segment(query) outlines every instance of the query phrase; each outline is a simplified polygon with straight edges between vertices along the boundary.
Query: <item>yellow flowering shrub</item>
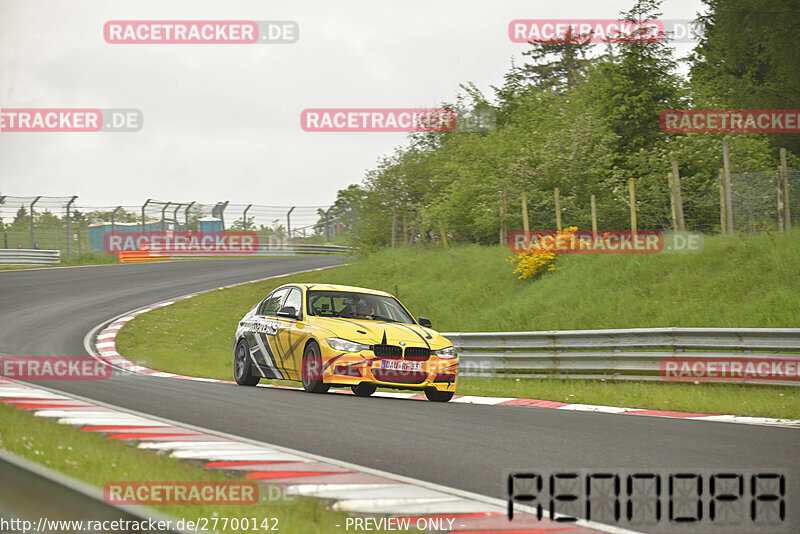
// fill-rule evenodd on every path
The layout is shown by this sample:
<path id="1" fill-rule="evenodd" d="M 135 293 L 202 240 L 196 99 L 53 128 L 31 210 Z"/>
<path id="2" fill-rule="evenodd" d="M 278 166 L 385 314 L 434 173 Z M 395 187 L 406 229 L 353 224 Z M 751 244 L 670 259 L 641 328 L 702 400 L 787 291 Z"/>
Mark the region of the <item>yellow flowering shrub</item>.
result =
<path id="1" fill-rule="evenodd" d="M 507 261 L 516 267 L 513 273 L 518 275 L 518 279 L 526 279 L 547 272 L 555 270 L 557 258 L 559 253 L 555 245 L 562 239 L 571 240 L 577 231 L 577 227 L 569 227 L 561 231 L 557 231 L 554 235 L 554 239 L 547 240 L 553 245 L 549 246 L 535 245 L 507 259 Z"/>

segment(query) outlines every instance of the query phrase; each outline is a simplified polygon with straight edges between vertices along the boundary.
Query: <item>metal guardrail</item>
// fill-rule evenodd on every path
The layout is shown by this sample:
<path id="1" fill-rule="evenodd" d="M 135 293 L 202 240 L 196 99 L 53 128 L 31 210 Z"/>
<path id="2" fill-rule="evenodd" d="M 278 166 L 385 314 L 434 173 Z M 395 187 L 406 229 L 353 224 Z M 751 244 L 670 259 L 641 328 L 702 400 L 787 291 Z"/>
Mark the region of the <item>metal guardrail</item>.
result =
<path id="1" fill-rule="evenodd" d="M 151 528 L 148 520 L 163 521 L 165 526 L 177 525 L 175 520 L 159 511 L 143 506 L 113 506 L 104 501 L 102 490 L 87 483 L 5 451 L 0 451 L 0 517 L 8 522 L 12 519 L 31 522 L 26 531 L 19 522 L 8 531 L 30 532 L 41 526 L 40 532 L 88 532 L 94 529 L 80 528 L 75 524 L 62 523 L 60 528 L 55 527 L 56 522 L 83 521 L 127 521 L 126 528 L 120 528 L 114 532 L 141 534 L 151 532 L 166 532 Z M 183 532 L 170 527 L 170 532 Z M 137 522 L 139 528 L 135 527 L 132 522 Z"/>
<path id="2" fill-rule="evenodd" d="M 664 380 L 660 375 L 663 358 L 682 358 L 705 357 L 730 359 L 745 364 L 754 358 L 800 356 L 800 328 L 670 328 L 519 332 L 442 333 L 453 342 L 461 357 L 461 374 L 467 376 L 502 376 L 524 378 L 565 377 L 595 379 Z M 774 379 L 753 380 L 737 378 L 728 381 L 751 383 L 767 383 L 800 386 L 800 381 L 778 381 Z"/>
<path id="3" fill-rule="evenodd" d="M 255 254 L 259 256 L 280 255 L 308 255 L 313 254 L 336 255 L 345 255 L 350 253 L 350 249 L 344 246 L 332 245 L 304 244 L 282 244 L 260 243 L 258 252 Z"/>
<path id="4" fill-rule="evenodd" d="M 0 265 L 50 265 L 60 263 L 60 250 L 22 249 L 0 249 Z"/>
<path id="5" fill-rule="evenodd" d="M 260 243 L 257 252 L 245 254 L 240 253 L 234 254 L 227 254 L 219 252 L 214 252 L 206 254 L 199 254 L 195 252 L 187 252 L 172 250 L 165 250 L 151 249 L 151 257 L 157 257 L 184 258 L 199 257 L 212 257 L 229 255 L 233 257 L 272 256 L 319 255 L 348 255 L 352 250 L 346 246 L 330 245 L 303 244 L 267 243 Z"/>

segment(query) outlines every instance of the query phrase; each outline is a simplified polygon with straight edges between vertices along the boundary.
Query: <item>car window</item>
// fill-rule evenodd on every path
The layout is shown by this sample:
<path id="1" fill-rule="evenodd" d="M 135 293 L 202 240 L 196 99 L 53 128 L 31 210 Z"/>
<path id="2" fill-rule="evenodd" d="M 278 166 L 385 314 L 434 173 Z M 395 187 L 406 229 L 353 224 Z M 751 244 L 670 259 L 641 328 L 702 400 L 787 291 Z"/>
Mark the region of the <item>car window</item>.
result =
<path id="1" fill-rule="evenodd" d="M 281 302 L 290 288 L 283 288 L 275 291 L 267 297 L 262 304 L 259 314 L 262 315 L 275 315 L 277 312 Z"/>
<path id="2" fill-rule="evenodd" d="M 282 307 L 292 307 L 298 312 L 302 312 L 302 298 L 300 290 L 296 288 L 292 288 L 289 293 Z"/>
<path id="3" fill-rule="evenodd" d="M 344 291 L 311 290 L 307 292 L 308 310 L 309 315 L 328 317 L 337 317 L 374 320 L 386 320 L 410 324 L 414 324 L 414 320 L 399 303 L 396 299 L 386 296 Z"/>

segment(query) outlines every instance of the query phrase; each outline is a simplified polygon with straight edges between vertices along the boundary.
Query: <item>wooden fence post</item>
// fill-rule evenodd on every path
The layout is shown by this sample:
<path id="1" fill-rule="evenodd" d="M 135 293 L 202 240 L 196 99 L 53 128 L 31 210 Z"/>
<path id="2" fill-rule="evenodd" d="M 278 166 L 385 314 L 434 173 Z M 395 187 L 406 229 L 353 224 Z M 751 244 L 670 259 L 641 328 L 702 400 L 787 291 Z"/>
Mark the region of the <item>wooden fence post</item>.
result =
<path id="1" fill-rule="evenodd" d="M 522 207 L 523 225 L 523 229 L 525 234 L 527 240 L 528 233 L 530 229 L 529 224 L 529 220 L 527 204 L 527 196 L 525 191 L 521 192 L 522 198 Z"/>
<path id="2" fill-rule="evenodd" d="M 597 240 L 597 223 L 596 204 L 596 200 L 595 195 L 591 195 L 590 199 L 591 209 L 592 228 L 593 236 L 593 240 Z"/>
<path id="3" fill-rule="evenodd" d="M 786 230 L 791 229 L 791 214 L 789 198 L 788 171 L 786 152 L 786 148 L 780 148 L 780 159 L 782 170 L 783 197 L 784 207 L 784 226 Z"/>
<path id="4" fill-rule="evenodd" d="M 729 148 L 728 141 L 724 139 L 723 146 L 724 181 L 725 195 L 726 225 L 726 231 L 729 235 L 734 233 L 734 229 L 732 211 L 731 176 L 730 167 Z"/>
<path id="5" fill-rule="evenodd" d="M 721 167 L 719 170 L 719 177 L 718 186 L 720 194 L 720 213 L 721 235 L 727 235 L 726 215 L 725 192 L 724 170 Z"/>
<path id="6" fill-rule="evenodd" d="M 555 187 L 554 192 L 555 208 L 556 214 L 556 229 L 560 232 L 562 228 L 561 223 L 561 215 L 560 202 L 559 187 Z"/>
<path id="7" fill-rule="evenodd" d="M 777 189 L 777 207 L 778 227 L 778 231 L 783 234 L 784 231 L 785 216 L 784 203 L 784 196 L 783 169 L 780 164 L 777 169 L 778 170 Z"/>
<path id="8" fill-rule="evenodd" d="M 448 243 L 444 225 L 442 220 L 440 219 L 439 218 L 439 223 L 442 240 L 444 248 L 447 249 L 448 247 Z"/>
<path id="9" fill-rule="evenodd" d="M 674 191 L 675 203 L 677 226 L 677 230 L 681 231 L 685 231 L 685 222 L 683 210 L 681 185 L 677 159 L 672 157 L 672 167 L 674 183 Z"/>
<path id="10" fill-rule="evenodd" d="M 673 230 L 676 231 L 678 230 L 677 214 L 676 208 L 675 193 L 674 176 L 672 172 L 667 173 L 669 190 L 670 198 L 671 218 Z"/>
<path id="11" fill-rule="evenodd" d="M 631 229 L 634 234 L 637 232 L 637 216 L 636 211 L 635 188 L 634 179 L 629 177 L 628 183 L 629 189 L 630 203 L 631 225 Z"/>

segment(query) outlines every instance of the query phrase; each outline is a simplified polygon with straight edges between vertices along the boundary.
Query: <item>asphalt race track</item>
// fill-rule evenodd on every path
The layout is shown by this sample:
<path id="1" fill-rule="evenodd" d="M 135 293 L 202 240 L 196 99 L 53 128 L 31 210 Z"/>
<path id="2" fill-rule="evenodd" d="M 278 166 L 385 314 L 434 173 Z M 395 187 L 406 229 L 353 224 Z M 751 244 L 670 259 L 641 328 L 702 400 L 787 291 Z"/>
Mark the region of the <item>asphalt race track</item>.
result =
<path id="1" fill-rule="evenodd" d="M 800 471 L 800 433 L 799 429 L 559 410 L 518 406 L 489 406 L 336 395 L 314 395 L 298 391 L 257 388 L 123 374 L 104 381 L 46 381 L 43 385 L 149 414 L 288 447 L 499 498 L 506 498 L 503 474 L 509 469 L 617 468 L 692 469 L 781 468 L 796 484 Z M 46 355 L 84 355 L 83 338 L 94 326 L 135 308 L 204 289 L 275 275 L 337 264 L 340 258 L 310 257 L 193 261 L 0 272 L 0 354 L 19 356 Z M 227 350 L 219 358 L 231 358 Z M 263 295 L 253 295 L 254 303 Z"/>

